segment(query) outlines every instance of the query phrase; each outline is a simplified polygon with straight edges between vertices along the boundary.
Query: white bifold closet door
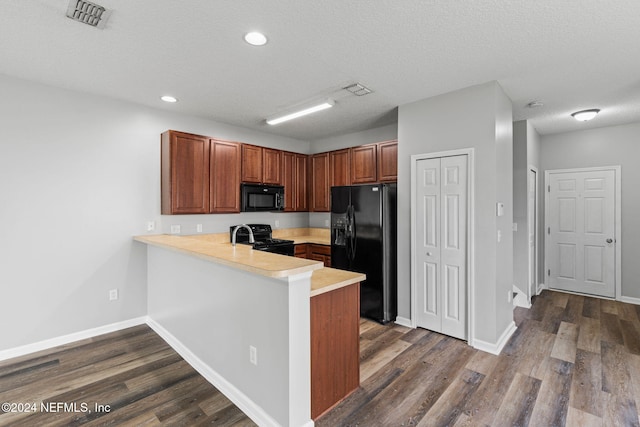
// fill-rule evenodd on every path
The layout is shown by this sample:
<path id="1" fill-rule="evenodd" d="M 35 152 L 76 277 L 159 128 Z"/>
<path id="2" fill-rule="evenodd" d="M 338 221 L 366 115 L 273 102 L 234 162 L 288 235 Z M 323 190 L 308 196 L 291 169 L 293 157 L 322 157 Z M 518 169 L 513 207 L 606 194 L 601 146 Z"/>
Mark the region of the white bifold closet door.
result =
<path id="1" fill-rule="evenodd" d="M 416 205 L 417 225 L 416 253 L 413 258 L 417 263 L 416 273 L 417 309 L 416 318 L 417 326 L 462 339 L 467 338 L 467 219 L 467 194 L 468 190 L 467 167 L 467 155 L 455 156 L 418 160 L 416 171 L 417 201 Z"/>

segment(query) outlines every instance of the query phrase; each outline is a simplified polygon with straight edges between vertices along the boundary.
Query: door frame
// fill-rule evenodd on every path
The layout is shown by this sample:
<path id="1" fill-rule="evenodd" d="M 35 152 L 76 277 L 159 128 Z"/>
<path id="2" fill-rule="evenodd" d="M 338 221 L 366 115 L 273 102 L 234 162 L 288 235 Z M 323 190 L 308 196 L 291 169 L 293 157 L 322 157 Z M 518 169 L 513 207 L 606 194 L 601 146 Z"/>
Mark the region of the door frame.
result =
<path id="1" fill-rule="evenodd" d="M 474 185 L 475 181 L 474 168 L 474 148 L 461 149 L 444 151 L 411 155 L 411 200 L 410 205 L 411 220 L 410 224 L 411 230 L 416 230 L 417 226 L 416 206 L 417 190 L 416 180 L 417 162 L 422 160 L 463 155 L 467 155 L 467 240 L 466 263 L 467 272 L 466 279 L 467 301 L 467 341 L 469 345 L 474 346 L 475 329 L 474 314 L 475 299 L 474 260 L 474 214 L 475 210 L 474 197 Z M 417 286 L 416 280 L 417 274 L 417 264 L 416 260 L 417 248 L 417 238 L 412 231 L 411 236 L 411 253 L 410 257 L 411 269 L 411 327 L 416 328 L 417 324 L 416 312 L 417 308 L 417 302 L 416 298 Z"/>
<path id="2" fill-rule="evenodd" d="M 562 169 L 545 170 L 545 177 L 545 204 L 544 227 L 548 229 L 549 219 L 549 196 L 550 192 L 549 181 L 551 174 L 571 173 L 578 172 L 609 171 L 613 171 L 615 176 L 614 183 L 614 191 L 615 205 L 614 222 L 615 236 L 614 247 L 615 291 L 615 299 L 619 301 L 622 295 L 621 276 L 621 250 L 622 246 L 621 227 L 621 165 L 615 165 L 613 166 L 590 167 L 584 168 Z M 549 263 L 548 256 L 549 250 L 548 246 L 549 244 L 548 233 L 545 234 L 544 253 L 544 271 L 549 272 Z M 549 285 L 546 281 L 548 276 L 545 276 L 545 288 L 550 289 Z"/>
<path id="3" fill-rule="evenodd" d="M 529 269 L 534 269 L 534 289 L 528 289 L 528 303 L 531 304 L 532 297 L 540 293 L 539 272 L 539 248 L 540 244 L 539 239 L 540 219 L 539 210 L 540 203 L 539 190 L 539 173 L 538 168 L 529 164 L 527 174 L 527 190 L 530 177 L 530 172 L 534 172 L 536 176 L 535 183 L 535 203 L 534 210 L 535 214 L 534 233 L 535 248 L 534 259 L 534 266 L 529 265 Z M 527 198 L 527 234 L 529 224 L 532 220 L 529 216 L 528 196 Z M 530 252 L 529 252 L 528 261 L 532 260 Z M 530 245 L 528 245 L 528 251 L 531 251 Z M 531 276 L 531 271 L 529 271 L 529 279 Z"/>

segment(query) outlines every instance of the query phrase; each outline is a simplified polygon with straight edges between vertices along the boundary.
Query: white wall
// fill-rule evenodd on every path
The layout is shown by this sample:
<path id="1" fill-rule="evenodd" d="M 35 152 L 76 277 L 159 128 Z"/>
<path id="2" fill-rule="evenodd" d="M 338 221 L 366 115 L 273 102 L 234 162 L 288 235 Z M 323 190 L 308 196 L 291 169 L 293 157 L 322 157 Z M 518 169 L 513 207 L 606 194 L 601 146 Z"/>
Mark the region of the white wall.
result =
<path id="1" fill-rule="evenodd" d="M 393 140 L 397 138 L 398 127 L 397 123 L 388 125 L 359 132 L 356 132 L 312 141 L 311 151 L 312 154 L 335 150 L 384 141 Z"/>
<path id="2" fill-rule="evenodd" d="M 241 408 L 261 425 L 301 426 L 310 421 L 310 285 L 310 272 L 301 282 L 289 283 L 289 278 L 269 278 L 164 249 L 148 246 L 148 313 L 154 325 L 160 325 L 162 334 L 169 333 L 168 339 L 179 348 L 183 347 L 199 360 L 187 360 L 197 367 L 201 367 L 200 362 L 205 364 L 203 375 L 211 377 L 216 385 Z M 249 362 L 249 346 L 257 348 L 257 366 Z M 291 312 L 292 305 L 300 312 Z M 292 349 L 300 354 L 291 354 Z"/>
<path id="3" fill-rule="evenodd" d="M 640 122 L 626 125 L 598 128 L 589 130 L 541 136 L 541 175 L 546 170 L 621 165 L 622 222 L 622 296 L 640 299 L 640 265 L 638 258 L 640 251 L 640 193 L 637 188 L 640 181 Z"/>
<path id="4" fill-rule="evenodd" d="M 132 242 L 133 235 L 146 233 L 147 220 L 155 220 L 158 226 L 156 233 L 168 230 L 167 224 L 176 221 L 188 225 L 184 232 L 195 231 L 195 222 L 203 223 L 207 232 L 225 231 L 233 224 L 257 220 L 255 215 L 201 215 L 197 219 L 185 217 L 164 217 L 160 215 L 160 132 L 173 129 L 305 153 L 310 151 L 310 143 L 244 129 L 216 122 L 42 85 L 0 75 L 0 196 L 0 282 L 3 292 L 0 324 L 17 326 L 3 329 L 0 351 L 140 316 L 146 314 L 146 262 L 144 250 Z M 282 226 L 308 226 L 307 214 L 281 214 Z M 120 290 L 120 300 L 108 302 L 108 291 L 115 288 Z M 265 216 L 274 221 L 275 214 Z"/>
<path id="5" fill-rule="evenodd" d="M 513 123 L 513 187 L 514 209 L 514 221 L 517 225 L 517 231 L 513 231 L 514 245 L 514 284 L 526 294 L 528 301 L 534 294 L 529 291 L 529 258 L 528 253 L 529 249 L 528 226 L 528 177 L 529 169 L 532 165 L 538 169 L 538 187 L 539 191 L 538 199 L 545 196 L 542 191 L 543 183 L 543 176 L 540 172 L 539 162 L 540 142 L 540 136 L 528 121 L 523 120 Z M 544 267 L 541 258 L 543 242 L 543 236 L 539 229 L 537 248 L 539 253 L 538 258 L 538 277 L 540 280 Z M 543 204 L 539 203 L 538 219 L 544 214 L 540 208 Z M 539 227 L 543 224 L 539 221 Z"/>
<path id="6" fill-rule="evenodd" d="M 512 321 L 511 304 L 507 302 L 507 291 L 511 289 L 512 271 L 512 240 L 511 236 L 512 208 L 512 154 L 511 150 L 512 122 L 510 101 L 496 82 L 490 82 L 399 107 L 398 136 L 399 146 L 398 169 L 398 300 L 399 317 L 410 318 L 410 234 L 410 155 L 466 148 L 475 148 L 475 245 L 473 249 L 475 256 L 475 308 L 476 338 L 494 344 Z M 498 221 L 495 216 L 497 200 L 505 203 L 505 216 Z M 504 238 L 500 244 L 496 244 L 496 235 L 499 228 Z"/>

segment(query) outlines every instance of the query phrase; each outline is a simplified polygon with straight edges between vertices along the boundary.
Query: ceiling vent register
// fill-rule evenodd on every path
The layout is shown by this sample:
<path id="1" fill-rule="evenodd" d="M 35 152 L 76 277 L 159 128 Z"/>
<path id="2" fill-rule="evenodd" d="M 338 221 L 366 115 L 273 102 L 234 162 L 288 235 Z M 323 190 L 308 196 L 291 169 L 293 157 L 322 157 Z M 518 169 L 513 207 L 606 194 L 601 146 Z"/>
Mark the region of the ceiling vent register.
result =
<path id="1" fill-rule="evenodd" d="M 82 0 L 70 0 L 66 16 L 76 21 L 84 23 L 88 25 L 102 29 L 105 25 L 107 20 L 111 13 L 111 11 L 97 4 Z"/>
<path id="2" fill-rule="evenodd" d="M 343 88 L 346 90 L 357 96 L 363 96 L 372 93 L 372 90 L 359 83 L 355 83 Z"/>

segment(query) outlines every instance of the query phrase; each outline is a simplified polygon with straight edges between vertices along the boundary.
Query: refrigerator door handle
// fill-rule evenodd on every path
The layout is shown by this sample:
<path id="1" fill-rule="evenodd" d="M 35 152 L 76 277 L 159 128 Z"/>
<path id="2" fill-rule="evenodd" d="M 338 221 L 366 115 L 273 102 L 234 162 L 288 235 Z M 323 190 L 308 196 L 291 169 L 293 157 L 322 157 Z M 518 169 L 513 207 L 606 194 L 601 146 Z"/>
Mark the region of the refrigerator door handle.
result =
<path id="1" fill-rule="evenodd" d="M 351 218 L 352 230 L 351 237 L 352 241 L 351 248 L 351 256 L 352 260 L 355 260 L 356 253 L 357 247 L 357 229 L 356 222 L 355 209 L 352 205 L 351 208 Z"/>

